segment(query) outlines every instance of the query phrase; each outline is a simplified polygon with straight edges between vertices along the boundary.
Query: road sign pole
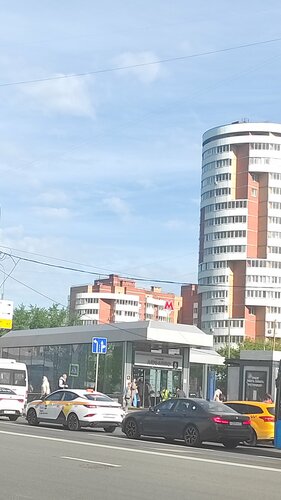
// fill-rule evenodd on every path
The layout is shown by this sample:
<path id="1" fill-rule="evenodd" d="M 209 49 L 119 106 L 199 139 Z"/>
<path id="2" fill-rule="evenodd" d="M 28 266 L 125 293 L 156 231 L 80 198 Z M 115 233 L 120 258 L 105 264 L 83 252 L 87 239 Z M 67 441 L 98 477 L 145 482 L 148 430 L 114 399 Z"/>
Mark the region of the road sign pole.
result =
<path id="1" fill-rule="evenodd" d="M 95 380 L 95 391 L 97 391 L 98 376 L 99 364 L 99 353 L 97 353 L 96 364 Z"/>

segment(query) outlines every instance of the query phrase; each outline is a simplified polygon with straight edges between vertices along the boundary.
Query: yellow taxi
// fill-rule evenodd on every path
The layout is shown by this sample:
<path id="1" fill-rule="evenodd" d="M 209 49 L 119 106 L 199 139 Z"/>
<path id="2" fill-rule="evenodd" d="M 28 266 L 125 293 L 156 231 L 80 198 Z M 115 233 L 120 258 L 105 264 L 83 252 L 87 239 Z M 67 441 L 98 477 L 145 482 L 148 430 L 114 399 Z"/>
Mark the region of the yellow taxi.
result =
<path id="1" fill-rule="evenodd" d="M 250 417 L 252 432 L 251 439 L 247 443 L 252 446 L 256 446 L 258 441 L 274 441 L 275 411 L 275 404 L 271 403 L 252 401 L 227 401 L 225 404 L 239 413 L 244 414 Z"/>

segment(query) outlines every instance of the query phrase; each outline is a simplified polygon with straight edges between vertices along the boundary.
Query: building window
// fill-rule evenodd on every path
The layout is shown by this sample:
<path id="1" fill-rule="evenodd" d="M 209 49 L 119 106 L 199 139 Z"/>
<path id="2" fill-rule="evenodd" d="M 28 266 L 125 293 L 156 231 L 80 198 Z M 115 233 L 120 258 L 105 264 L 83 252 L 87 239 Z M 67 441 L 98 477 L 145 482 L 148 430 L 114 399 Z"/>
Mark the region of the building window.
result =
<path id="1" fill-rule="evenodd" d="M 256 188 L 252 188 L 251 191 L 251 196 L 253 197 L 257 197 L 257 194 L 258 192 Z"/>

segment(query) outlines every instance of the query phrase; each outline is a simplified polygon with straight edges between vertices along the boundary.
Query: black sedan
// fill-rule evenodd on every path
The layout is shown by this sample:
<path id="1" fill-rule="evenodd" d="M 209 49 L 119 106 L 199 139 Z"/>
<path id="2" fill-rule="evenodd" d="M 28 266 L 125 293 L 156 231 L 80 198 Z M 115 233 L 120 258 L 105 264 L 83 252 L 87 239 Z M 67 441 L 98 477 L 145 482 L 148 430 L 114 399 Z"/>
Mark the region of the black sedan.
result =
<path id="1" fill-rule="evenodd" d="M 163 437 L 168 441 L 179 439 L 183 440 L 187 446 L 200 446 L 203 441 L 222 443 L 226 448 L 234 448 L 241 442 L 245 441 L 250 438 L 251 427 L 249 418 L 236 412 L 222 403 L 200 399 L 180 399 L 172 398 L 148 410 L 135 411 L 128 414 L 123 421 L 122 430 L 128 438 L 137 439 L 142 435 L 149 436 Z"/>

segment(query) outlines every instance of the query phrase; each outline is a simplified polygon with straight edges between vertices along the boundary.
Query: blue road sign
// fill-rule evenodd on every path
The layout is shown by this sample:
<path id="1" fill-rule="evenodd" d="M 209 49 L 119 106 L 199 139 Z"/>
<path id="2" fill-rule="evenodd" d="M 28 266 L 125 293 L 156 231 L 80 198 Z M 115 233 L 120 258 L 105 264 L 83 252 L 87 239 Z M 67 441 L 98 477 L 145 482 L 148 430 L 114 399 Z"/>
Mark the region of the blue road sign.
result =
<path id="1" fill-rule="evenodd" d="M 92 353 L 101 354 L 106 354 L 107 352 L 107 338 L 95 337 L 92 340 Z"/>

